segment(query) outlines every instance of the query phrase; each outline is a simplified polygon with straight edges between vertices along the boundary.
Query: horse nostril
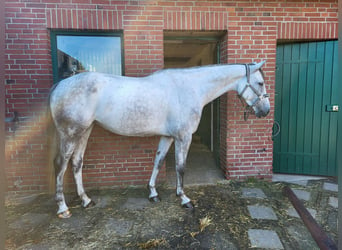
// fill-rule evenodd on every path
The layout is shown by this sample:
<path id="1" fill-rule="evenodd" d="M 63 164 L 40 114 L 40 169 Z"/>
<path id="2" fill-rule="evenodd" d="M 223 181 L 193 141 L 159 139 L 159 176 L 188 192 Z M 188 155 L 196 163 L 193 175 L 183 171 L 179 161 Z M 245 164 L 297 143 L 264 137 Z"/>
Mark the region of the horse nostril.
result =
<path id="1" fill-rule="evenodd" d="M 262 116 L 265 117 L 269 114 L 269 110 L 265 111 L 267 112 L 263 111 L 262 114 Z"/>

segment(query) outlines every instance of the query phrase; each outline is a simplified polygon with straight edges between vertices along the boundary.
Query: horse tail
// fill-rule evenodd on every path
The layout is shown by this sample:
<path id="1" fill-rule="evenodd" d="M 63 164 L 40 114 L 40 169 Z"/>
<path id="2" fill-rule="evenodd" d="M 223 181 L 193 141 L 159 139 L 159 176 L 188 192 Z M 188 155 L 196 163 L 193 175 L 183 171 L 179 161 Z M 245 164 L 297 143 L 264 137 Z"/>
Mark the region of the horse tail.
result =
<path id="1" fill-rule="evenodd" d="M 50 91 L 47 102 L 46 121 L 47 130 L 48 158 L 47 181 L 48 179 L 48 192 L 52 194 L 55 190 L 55 175 L 54 164 L 54 160 L 57 154 L 57 139 L 56 128 L 52 117 L 50 105 L 51 97 L 52 92 L 54 91 L 58 84 L 54 84 L 50 90 Z"/>

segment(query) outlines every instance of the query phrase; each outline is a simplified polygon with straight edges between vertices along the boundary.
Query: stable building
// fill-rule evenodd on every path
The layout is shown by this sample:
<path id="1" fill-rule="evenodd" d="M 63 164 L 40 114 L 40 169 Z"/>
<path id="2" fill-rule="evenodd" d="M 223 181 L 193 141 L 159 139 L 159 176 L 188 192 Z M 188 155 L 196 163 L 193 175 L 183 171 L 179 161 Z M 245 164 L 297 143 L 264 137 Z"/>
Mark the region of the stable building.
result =
<path id="1" fill-rule="evenodd" d="M 26 0 L 5 0 L 6 20 L 6 66 L 5 71 L 6 87 L 6 175 L 8 191 L 19 192 L 47 191 L 53 171 L 50 127 L 46 114 L 49 91 L 53 84 L 71 75 L 86 71 L 94 71 L 129 76 L 145 76 L 163 68 L 176 68 L 225 63 L 247 63 L 268 60 L 263 68 L 267 91 L 270 95 L 271 113 L 265 118 L 259 119 L 252 115 L 245 119 L 244 107 L 233 91 L 225 94 L 206 106 L 199 128 L 195 135 L 195 142 L 206 148 L 225 179 L 261 178 L 270 179 L 273 173 L 285 173 L 336 176 L 337 112 L 339 108 L 336 89 L 337 85 L 337 42 L 338 0 L 296 1 L 242 1 L 140 0 L 131 1 L 99 0 L 42 1 Z M 107 188 L 115 186 L 146 185 L 150 177 L 159 137 L 125 137 L 112 134 L 96 125 L 88 142 L 84 163 L 84 183 L 87 188 Z M 170 168 L 163 168 L 159 176 L 159 182 L 165 181 Z M 64 185 L 74 188 L 70 173 Z"/>

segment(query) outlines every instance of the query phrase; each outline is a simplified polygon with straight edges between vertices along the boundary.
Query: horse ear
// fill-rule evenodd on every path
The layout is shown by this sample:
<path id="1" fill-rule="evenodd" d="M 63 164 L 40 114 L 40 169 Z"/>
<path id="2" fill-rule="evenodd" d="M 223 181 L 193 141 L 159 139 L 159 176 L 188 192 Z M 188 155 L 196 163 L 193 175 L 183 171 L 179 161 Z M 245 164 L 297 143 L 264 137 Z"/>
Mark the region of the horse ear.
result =
<path id="1" fill-rule="evenodd" d="M 252 72 L 254 72 L 260 69 L 266 62 L 266 60 L 262 61 L 256 64 L 250 66 L 251 73 Z"/>

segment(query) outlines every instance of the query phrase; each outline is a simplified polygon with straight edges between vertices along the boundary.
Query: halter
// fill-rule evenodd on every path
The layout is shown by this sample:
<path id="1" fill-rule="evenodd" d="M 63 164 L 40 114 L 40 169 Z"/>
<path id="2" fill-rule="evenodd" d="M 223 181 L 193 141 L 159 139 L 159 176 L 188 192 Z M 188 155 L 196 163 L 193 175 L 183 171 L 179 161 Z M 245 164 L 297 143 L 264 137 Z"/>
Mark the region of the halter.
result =
<path id="1" fill-rule="evenodd" d="M 267 94 L 260 94 L 258 90 L 253 87 L 250 83 L 250 68 L 248 64 L 244 64 L 246 71 L 247 83 L 243 89 L 239 95 L 238 93 L 238 97 L 241 101 L 243 105 L 244 104 L 243 97 L 244 92 L 246 91 L 248 87 L 251 88 L 251 89 L 257 97 L 255 101 L 250 105 L 247 103 L 245 104 L 247 104 L 245 108 L 244 115 L 244 120 L 247 121 L 249 114 L 253 112 L 253 107 L 257 105 L 263 98 L 266 98 L 270 96 Z"/>

